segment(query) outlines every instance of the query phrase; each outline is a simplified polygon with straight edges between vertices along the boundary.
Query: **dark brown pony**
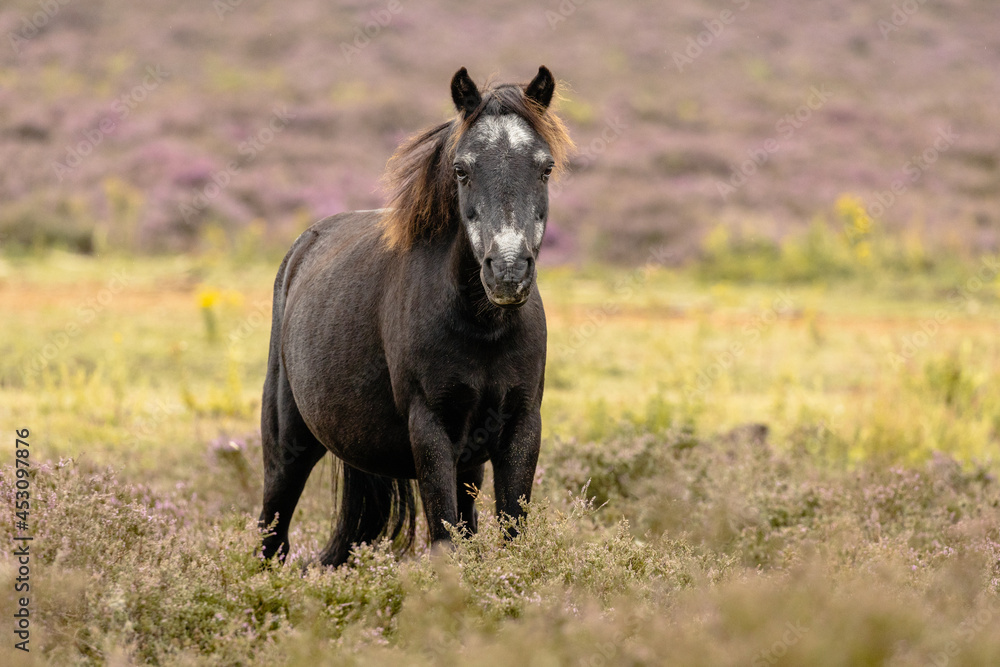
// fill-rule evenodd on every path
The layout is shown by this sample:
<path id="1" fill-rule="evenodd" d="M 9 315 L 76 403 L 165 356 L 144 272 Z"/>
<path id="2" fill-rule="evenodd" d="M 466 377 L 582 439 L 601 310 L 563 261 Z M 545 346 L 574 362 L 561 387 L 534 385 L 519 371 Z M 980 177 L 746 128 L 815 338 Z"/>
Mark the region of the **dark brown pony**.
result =
<path id="1" fill-rule="evenodd" d="M 288 525 L 310 472 L 328 450 L 343 464 L 335 532 L 319 560 L 328 566 L 344 563 L 353 544 L 389 538 L 408 548 L 414 536 L 416 479 L 433 544 L 449 541 L 446 524 L 476 531 L 477 520 L 472 490 L 481 487 L 486 460 L 493 465 L 497 514 L 521 517 L 520 499 L 529 500 L 539 450 L 546 343 L 545 315 L 535 282 L 535 261 L 547 221 L 549 176 L 563 167 L 572 144 L 560 120 L 548 110 L 556 86 L 551 73 L 543 66 L 528 85 L 504 84 L 480 91 L 463 68 L 452 78 L 451 90 L 458 116 L 409 140 L 391 158 L 385 178 L 392 191 L 389 209 L 343 213 L 318 222 L 295 241 L 276 274 L 267 376 L 263 390 L 262 425 L 265 477 L 261 527 L 272 529 L 263 539 L 264 557 L 288 553 Z"/>

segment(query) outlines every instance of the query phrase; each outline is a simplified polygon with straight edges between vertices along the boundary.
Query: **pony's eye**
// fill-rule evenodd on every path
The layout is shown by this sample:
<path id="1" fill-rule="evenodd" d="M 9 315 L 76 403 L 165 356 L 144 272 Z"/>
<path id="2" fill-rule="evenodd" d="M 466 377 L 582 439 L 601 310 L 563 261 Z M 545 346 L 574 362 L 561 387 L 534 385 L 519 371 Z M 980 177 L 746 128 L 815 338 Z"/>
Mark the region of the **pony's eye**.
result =
<path id="1" fill-rule="evenodd" d="M 454 164 L 454 169 L 456 176 L 459 182 L 465 183 L 468 179 L 468 174 L 462 166 L 458 164 Z"/>
<path id="2" fill-rule="evenodd" d="M 547 182 L 553 170 L 554 165 L 549 164 L 544 170 L 542 174 L 541 178 L 543 182 Z"/>

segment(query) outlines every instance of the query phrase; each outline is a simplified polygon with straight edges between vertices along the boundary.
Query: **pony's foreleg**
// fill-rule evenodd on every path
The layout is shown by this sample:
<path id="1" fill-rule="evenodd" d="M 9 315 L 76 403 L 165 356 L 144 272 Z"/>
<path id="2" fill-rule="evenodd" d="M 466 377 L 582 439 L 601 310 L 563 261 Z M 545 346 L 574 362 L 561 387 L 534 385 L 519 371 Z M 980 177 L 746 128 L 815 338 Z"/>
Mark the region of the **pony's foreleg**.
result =
<path id="1" fill-rule="evenodd" d="M 501 441 L 501 445 L 491 452 L 491 459 L 493 467 L 497 517 L 501 518 L 508 517 L 518 519 L 525 514 L 519 500 L 530 501 L 533 483 L 541 441 L 541 417 L 538 407 L 524 408 L 509 424 L 510 428 L 509 435 L 506 427 Z M 515 526 L 507 532 L 512 537 L 518 533 Z"/>
<path id="2" fill-rule="evenodd" d="M 416 469 L 418 486 L 428 525 L 432 546 L 443 546 L 450 543 L 450 536 L 445 524 L 455 526 L 458 522 L 457 465 L 457 453 L 444 427 L 422 399 L 416 399 L 410 409 L 408 422 L 412 452 Z"/>

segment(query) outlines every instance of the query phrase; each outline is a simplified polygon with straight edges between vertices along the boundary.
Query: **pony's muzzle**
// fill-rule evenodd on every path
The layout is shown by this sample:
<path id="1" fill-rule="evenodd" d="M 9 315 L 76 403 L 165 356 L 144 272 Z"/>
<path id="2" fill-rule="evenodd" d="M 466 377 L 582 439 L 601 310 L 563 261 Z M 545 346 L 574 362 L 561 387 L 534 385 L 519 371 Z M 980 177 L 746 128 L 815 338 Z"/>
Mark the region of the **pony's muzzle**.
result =
<path id="1" fill-rule="evenodd" d="M 530 255 L 525 255 L 509 260 L 501 255 L 489 253 L 484 259 L 481 272 L 481 278 L 488 297 L 493 304 L 504 307 L 516 307 L 522 305 L 529 296 L 534 277 L 534 258 Z"/>

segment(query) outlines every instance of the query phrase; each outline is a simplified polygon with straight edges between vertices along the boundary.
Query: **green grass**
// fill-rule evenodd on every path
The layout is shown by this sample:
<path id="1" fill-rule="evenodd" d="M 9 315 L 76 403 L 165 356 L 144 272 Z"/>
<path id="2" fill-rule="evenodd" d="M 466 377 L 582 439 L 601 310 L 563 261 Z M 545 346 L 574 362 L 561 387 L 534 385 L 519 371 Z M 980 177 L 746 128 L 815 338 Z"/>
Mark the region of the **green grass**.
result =
<path id="1" fill-rule="evenodd" d="M 399 561 L 380 546 L 359 548 L 354 566 L 334 571 L 259 568 L 253 524 L 260 493 L 259 401 L 270 325 L 270 289 L 278 259 L 219 247 L 197 256 L 90 258 L 58 252 L 0 260 L 0 307 L 9 319 L 0 336 L 0 414 L 8 434 L 0 492 L 12 507 L 14 429 L 32 430 L 32 653 L 17 664 L 455 664 L 484 659 L 500 664 L 906 665 L 998 663 L 1000 640 L 992 630 L 1000 616 L 1000 493 L 996 485 L 1000 395 L 994 375 L 999 363 L 997 277 L 969 286 L 980 266 L 973 258 L 924 259 L 902 267 L 879 249 L 839 265 L 837 239 L 813 230 L 814 241 L 798 239 L 760 251 L 715 238 L 701 263 L 682 269 L 549 268 L 540 274 L 550 329 L 543 442 L 535 502 L 519 539 L 506 545 L 494 521 L 448 556 L 432 559 L 422 550 Z M 326 540 L 331 509 L 329 465 L 318 466 L 293 523 L 293 562 L 306 562 Z M 11 522 L 4 522 L 2 575 L 4 610 L 14 606 Z M 850 267 L 802 273 L 804 246 L 828 265 Z"/>

